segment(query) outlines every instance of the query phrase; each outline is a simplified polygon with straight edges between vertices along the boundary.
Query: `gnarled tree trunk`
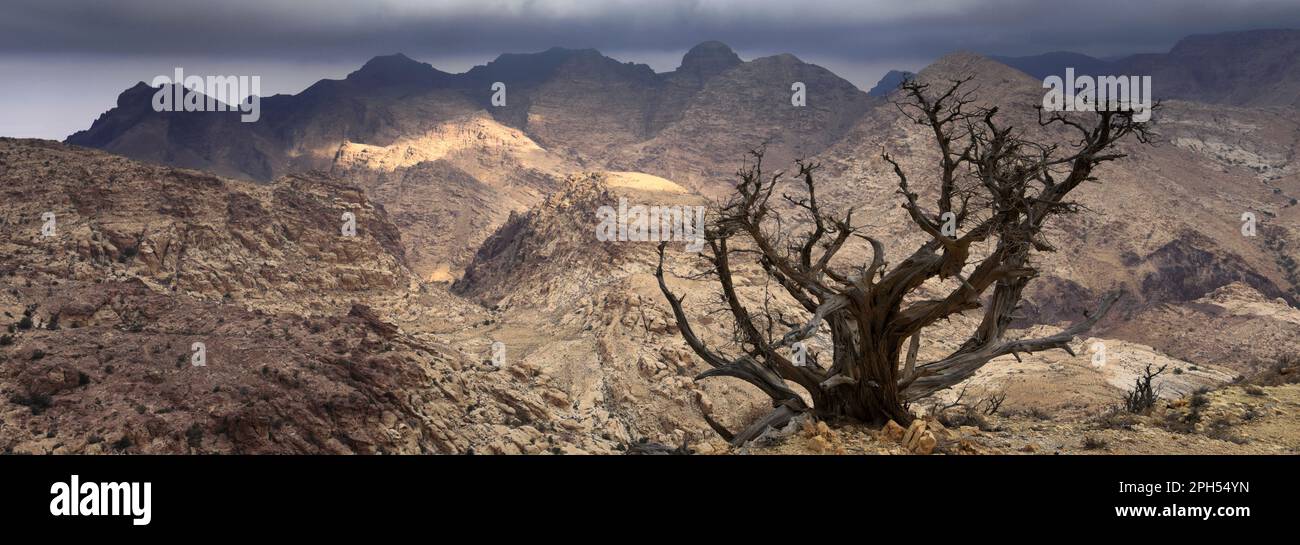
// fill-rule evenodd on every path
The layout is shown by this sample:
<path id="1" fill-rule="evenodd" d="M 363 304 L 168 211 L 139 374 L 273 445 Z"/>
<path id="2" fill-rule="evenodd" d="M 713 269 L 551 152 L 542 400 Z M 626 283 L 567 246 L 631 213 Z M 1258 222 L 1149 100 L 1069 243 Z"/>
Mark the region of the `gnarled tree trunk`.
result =
<path id="1" fill-rule="evenodd" d="M 724 437 L 738 445 L 800 413 L 879 424 L 892 420 L 905 424 L 911 420 L 906 404 L 963 381 L 995 357 L 1055 349 L 1069 350 L 1071 339 L 1090 328 L 1118 298 L 1117 292 L 1104 298 L 1099 309 L 1060 333 L 1036 339 L 1004 339 L 1026 286 L 1038 273 L 1030 261 L 1031 253 L 1055 250 L 1041 235 L 1047 220 L 1078 210 L 1066 196 L 1091 176 L 1096 165 L 1123 157 L 1112 149 L 1117 141 L 1131 134 L 1146 143 L 1150 133 L 1126 111 L 1097 111 L 1089 123 L 1059 113 L 1039 118 L 1040 125 L 1064 127 L 1079 134 L 1079 142 L 1063 154 L 1061 146 L 1031 141 L 996 120 L 997 108 L 976 108 L 966 80 L 956 80 L 936 94 L 929 85 L 907 81 L 899 108 L 916 123 L 931 127 L 940 156 L 936 212 L 924 209 L 903 168 L 886 153 L 881 158 L 893 166 L 903 207 L 916 227 L 931 237 L 895 266 L 888 266 L 884 244 L 853 224 L 853 210 L 835 216 L 817 201 L 814 163 L 796 162 L 805 196 L 780 195 L 792 208 L 807 217 L 797 230 L 769 201 L 784 174 L 764 174 L 761 149 L 749 152 L 753 161 L 740 171 L 736 195 L 721 208 L 705 232 L 706 258 L 720 289 L 720 299 L 734 321 L 738 353 L 725 355 L 707 346 L 692 329 L 680 297 L 673 294 L 664 279 L 664 244 L 659 247 L 658 283 L 673 310 L 681 335 L 694 352 L 712 368 L 696 378 L 728 376 L 753 384 L 773 399 L 774 412 L 734 434 L 707 414 L 706 421 Z M 734 288 L 732 260 L 735 256 L 757 256 L 757 265 L 807 313 L 806 319 L 792 322 L 782 316 L 752 314 Z M 953 352 L 938 360 L 917 364 L 922 330 L 953 315 L 982 308 L 983 316 L 974 333 Z M 825 365 L 809 350 L 803 363 L 785 354 L 813 337 L 830 338 L 831 353 Z M 833 258 L 848 244 L 870 244 L 871 262 L 847 267 Z M 954 287 L 944 298 L 919 300 L 911 295 L 929 280 Z M 978 243 L 993 247 L 986 257 L 972 261 L 970 248 Z M 787 331 L 778 337 L 773 331 L 779 326 Z"/>

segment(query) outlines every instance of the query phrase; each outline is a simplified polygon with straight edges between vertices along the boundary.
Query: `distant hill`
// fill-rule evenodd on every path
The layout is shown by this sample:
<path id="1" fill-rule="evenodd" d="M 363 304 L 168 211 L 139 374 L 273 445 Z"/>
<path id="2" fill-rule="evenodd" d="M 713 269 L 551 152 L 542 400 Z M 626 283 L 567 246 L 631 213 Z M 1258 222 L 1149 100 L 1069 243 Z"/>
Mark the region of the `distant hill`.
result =
<path id="1" fill-rule="evenodd" d="M 878 82 L 872 89 L 867 92 L 868 96 L 882 97 L 886 96 L 900 86 L 905 80 L 910 79 L 916 75 L 912 72 L 895 70 L 889 70 Z"/>
<path id="2" fill-rule="evenodd" d="M 1181 40 L 1167 53 L 1141 54 L 1110 60 L 1104 60 L 1073 52 L 1055 52 L 1025 57 L 991 57 L 1038 79 L 1051 75 L 1063 75 L 1066 68 L 1071 66 L 1078 75 L 1151 75 L 1156 98 L 1168 99 L 1172 98 L 1242 106 L 1300 106 L 1300 30 L 1255 30 L 1190 36 Z"/>
<path id="3" fill-rule="evenodd" d="M 1017 57 L 995 56 L 989 58 L 1017 69 L 1039 80 L 1051 75 L 1063 76 L 1066 67 L 1074 68 L 1076 75 L 1095 75 L 1112 73 L 1116 64 L 1083 54 L 1061 51 L 1037 55 Z"/>

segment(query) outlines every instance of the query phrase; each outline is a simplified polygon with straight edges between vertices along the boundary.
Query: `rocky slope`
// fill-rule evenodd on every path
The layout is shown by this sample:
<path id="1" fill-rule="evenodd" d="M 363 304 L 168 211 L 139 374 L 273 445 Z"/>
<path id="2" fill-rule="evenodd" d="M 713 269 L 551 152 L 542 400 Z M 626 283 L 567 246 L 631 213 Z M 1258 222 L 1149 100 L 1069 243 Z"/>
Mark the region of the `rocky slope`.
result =
<path id="1" fill-rule="evenodd" d="M 341 300 L 405 289 L 411 280 L 399 234 L 382 207 L 369 200 L 361 189 L 325 175 L 291 175 L 266 185 L 234 181 L 199 172 L 147 165 L 106 154 L 41 141 L 0 140 L 0 177 L 7 207 L 3 217 L 5 263 L 0 268 L 9 278 L 19 282 L 76 281 L 95 282 L 136 277 L 154 289 L 203 299 L 244 301 L 269 308 L 300 302 L 307 308 L 347 308 Z M 344 213 L 354 217 L 356 236 L 344 236 Z M 42 233 L 46 216 L 52 219 L 50 237 Z"/>
<path id="2" fill-rule="evenodd" d="M 0 139 L 0 170 L 6 201 L 13 203 L 0 232 L 0 306 L 6 326 L 0 340 L 0 451 L 36 453 L 375 453 L 609 451 L 619 443 L 566 422 L 561 392 L 523 363 L 504 370 L 392 323 L 421 300 L 447 317 L 458 305 L 412 285 L 396 226 L 354 186 L 325 177 L 293 175 L 263 187 L 184 170 L 146 165 L 111 155 L 46 142 Z M 342 238 L 339 218 L 344 210 L 357 215 L 357 236 Z M 50 210 L 56 215 L 55 233 L 43 238 L 41 215 Z"/>
<path id="3" fill-rule="evenodd" d="M 833 74 L 785 54 L 747 61 L 712 41 L 689 51 L 676 71 L 659 75 L 585 49 L 504 56 L 464 74 L 447 74 L 399 55 L 377 58 L 343 81 L 322 81 L 298 96 L 267 98 L 263 123 L 230 125 L 213 117 L 165 116 L 131 109 L 141 88 L 72 141 L 162 163 L 193 166 L 263 183 L 242 182 L 44 142 L 0 140 L 0 172 L 7 201 L 21 203 L 3 215 L 2 307 L 12 322 L 0 389 L 9 399 L 0 445 L 26 452 L 114 450 L 89 441 L 92 433 L 129 452 L 544 452 L 610 452 L 645 437 L 675 446 L 688 439 L 701 452 L 726 452 L 699 415 L 706 411 L 733 428 L 749 422 L 768 402 L 733 380 L 691 381 L 704 365 L 684 347 L 654 279 L 655 243 L 596 241 L 596 208 L 626 199 L 633 204 L 705 205 L 728 190 L 744 150 L 767 143 L 769 171 L 808 156 L 823 164 L 818 192 L 823 202 L 846 208 L 897 256 L 921 241 L 900 208 L 896 184 L 879 151 L 893 153 L 923 191 L 933 191 L 933 136 Z M 1296 438 L 1274 431 L 1292 421 L 1290 389 L 1266 393 L 1270 406 L 1230 398 L 1267 412 L 1255 447 L 1163 427 L 1164 412 L 1120 431 L 1091 421 L 1115 405 L 1148 363 L 1169 368 L 1157 381 L 1166 411 L 1205 388 L 1218 389 L 1293 355 L 1300 287 L 1296 110 L 1278 101 L 1241 98 L 1232 92 L 1216 99 L 1168 101 L 1155 120 L 1164 140 L 1157 146 L 1125 145 L 1129 157 L 1106 167 L 1076 195 L 1087 210 L 1048 231 L 1059 252 L 1043 255 L 1018 327 L 1050 330 L 1077 318 L 1103 291 L 1122 288 L 1128 297 L 1075 351 L 996 360 L 962 388 L 936 395 L 935 406 L 1003 395 L 1006 409 L 984 441 L 954 425 L 933 431 L 940 452 L 1081 451 L 1081 434 L 1104 435 L 1115 452 L 1220 448 L 1239 453 L 1293 450 Z M 965 53 L 946 56 L 915 76 L 932 83 L 973 74 L 981 102 L 1042 139 L 1064 141 L 1069 135 L 1036 127 L 1041 82 L 999 62 Z M 727 346 L 733 339 L 699 263 L 676 242 L 668 246 L 670 280 L 710 345 Z M 838 432 L 845 452 L 900 449 L 852 427 L 826 431 L 812 424 L 771 448 L 822 451 Z M 794 311 L 757 267 L 737 265 L 737 290 L 750 307 Z M 963 315 L 927 334 L 921 357 L 938 356 L 974 325 L 974 315 Z M 195 336 L 208 339 L 212 365 L 192 369 L 181 361 Z M 1180 56 L 1211 64 L 1230 62 L 1201 48 L 1181 47 Z M 58 236 L 41 238 L 39 216 L 50 210 L 58 219 Z M 508 82 L 507 107 L 487 103 L 494 81 Z M 358 236 L 340 241 L 340 215 L 355 213 Z M 807 85 L 808 106 L 792 107 L 790 83 Z M 1245 211 L 1258 217 L 1257 237 L 1241 233 Z M 1112 358 L 1095 367 L 1088 352 L 1100 342 Z M 184 401 L 170 394 L 195 380 L 206 376 Z M 505 350 L 505 369 L 492 364 L 498 341 Z M 190 445 L 187 432 L 198 425 L 199 447 Z M 1239 78 L 1216 69 L 1213 80 Z M 865 260 L 864 246 L 845 253 Z"/>
<path id="4" fill-rule="evenodd" d="M 574 169 L 567 161 L 544 149 L 519 130 L 504 126 L 482 112 L 476 112 L 438 125 L 426 133 L 382 146 L 345 142 L 336 153 L 331 173 L 359 184 L 375 200 L 385 204 L 403 235 L 404 247 L 413 270 L 424 280 L 449 281 L 459 277 L 474 249 L 514 211 L 522 211 L 555 190 L 563 176 Z"/>

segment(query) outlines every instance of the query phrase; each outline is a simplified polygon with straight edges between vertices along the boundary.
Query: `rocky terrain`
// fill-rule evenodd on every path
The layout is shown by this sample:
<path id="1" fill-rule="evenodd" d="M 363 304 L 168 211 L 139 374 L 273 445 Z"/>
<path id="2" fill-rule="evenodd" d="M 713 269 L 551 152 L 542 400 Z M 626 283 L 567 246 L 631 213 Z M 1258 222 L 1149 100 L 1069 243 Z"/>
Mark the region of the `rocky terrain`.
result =
<path id="1" fill-rule="evenodd" d="M 0 139 L 0 171 L 6 202 L 21 203 L 4 221 L 1 309 L 7 323 L 0 345 L 0 388 L 5 400 L 0 426 L 0 444 L 6 452 L 25 453 L 423 453 L 508 452 L 601 448 L 562 425 L 561 391 L 543 385 L 526 364 L 502 370 L 435 340 L 412 336 L 390 321 L 387 309 L 414 300 L 453 312 L 417 285 L 406 264 L 398 231 L 381 208 L 367 200 L 359 188 L 322 175 L 292 175 L 265 186 L 233 181 L 191 171 L 146 165 L 107 154 L 45 142 Z M 341 235 L 341 212 L 353 210 L 357 217 L 356 237 Z M 54 210 L 57 223 L 53 236 L 42 236 L 42 210 Z M 204 360 L 196 366 L 194 343 L 203 343 Z"/>
<path id="2" fill-rule="evenodd" d="M 998 60 L 1040 79 L 1048 75 L 1064 76 L 1066 67 L 1075 68 L 1076 74 L 1099 75 L 1151 75 L 1158 98 L 1190 100 L 1215 104 L 1262 107 L 1276 106 L 1293 107 L 1300 105 L 1300 74 L 1293 60 L 1300 51 L 1300 29 L 1270 29 L 1195 35 L 1182 39 L 1167 53 L 1138 54 L 1111 60 L 1103 60 L 1072 52 L 1057 52 L 1025 57 L 998 57 Z"/>
<path id="3" fill-rule="evenodd" d="M 924 191 L 934 191 L 932 134 L 900 116 L 886 85 L 866 94 L 827 70 L 785 54 L 744 61 L 722 43 L 707 42 L 687 51 L 678 70 L 661 74 L 584 49 L 507 55 L 462 74 L 448 74 L 401 55 L 377 57 L 343 80 L 324 80 L 297 95 L 265 98 L 262 122 L 246 124 L 223 114 L 160 114 L 147 107 L 153 90 L 142 84 L 123 93 L 116 108 L 64 143 L 0 139 L 0 192 L 8 205 L 0 215 L 0 448 L 8 452 L 608 453 L 686 448 L 698 453 L 1293 453 L 1300 445 L 1300 396 L 1294 384 L 1300 344 L 1300 178 L 1295 161 L 1300 119 L 1289 99 L 1292 33 L 1190 37 L 1165 55 L 1146 58 L 1150 70 L 1199 62 L 1205 78 L 1170 86 L 1155 121 L 1161 140 L 1154 146 L 1125 143 L 1126 158 L 1108 165 L 1076 193 L 1085 210 L 1049 229 L 1050 243 L 1012 336 L 1058 331 L 1110 289 L 1125 292 L 1120 306 L 1067 352 L 996 359 L 964 384 L 911 407 L 921 417 L 913 429 L 803 420 L 734 448 L 711 432 L 703 413 L 736 430 L 770 409 L 767 399 L 737 380 L 693 381 L 706 367 L 686 347 L 654 278 L 655 243 L 596 240 L 596 209 L 625 201 L 648 205 L 712 206 L 731 190 L 744 151 L 767 144 L 766 164 L 785 170 L 799 156 L 820 162 L 819 199 L 846 209 L 896 254 L 926 236 L 911 229 L 881 149 L 890 151 Z M 913 76 L 924 83 L 973 76 L 981 102 L 1044 141 L 1070 138 L 1035 123 L 1043 89 L 1033 73 L 1077 57 L 999 60 L 955 52 Z M 668 244 L 667 280 L 710 345 L 735 342 L 701 264 L 679 241 Z M 798 307 L 756 266 L 737 264 L 736 291 L 749 307 L 790 313 Z M 977 324 L 972 312 L 927 331 L 920 358 L 941 356 Z M 1123 409 L 1125 396 L 1148 369 L 1164 369 L 1152 382 L 1157 401 L 1137 415 Z M 490 84 L 507 83 L 507 106 L 490 105 Z M 791 83 L 807 85 L 807 107 L 791 105 Z M 1243 212 L 1258 218 L 1254 237 L 1243 234 Z M 206 365 L 193 366 L 195 341 L 205 344 Z M 1239 63 L 1243 51 L 1263 51 L 1260 62 Z M 50 237 L 41 233 L 47 212 L 56 220 Z M 850 248 L 843 255 L 866 260 L 868 248 Z M 355 236 L 345 235 L 345 212 L 355 219 Z M 1268 72 L 1269 86 L 1244 85 Z"/>

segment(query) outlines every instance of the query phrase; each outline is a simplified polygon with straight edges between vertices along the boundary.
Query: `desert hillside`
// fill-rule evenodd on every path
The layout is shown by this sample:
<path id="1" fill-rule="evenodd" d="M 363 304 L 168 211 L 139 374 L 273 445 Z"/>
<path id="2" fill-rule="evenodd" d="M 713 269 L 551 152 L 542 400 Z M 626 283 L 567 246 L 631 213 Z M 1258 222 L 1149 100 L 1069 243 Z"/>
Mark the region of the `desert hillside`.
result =
<path id="1" fill-rule="evenodd" d="M 1077 136 L 1067 127 L 1040 125 L 1041 72 L 1080 57 L 992 58 L 958 51 L 868 94 L 827 69 L 785 53 L 746 60 L 719 41 L 690 48 L 677 69 L 663 73 L 583 48 L 506 55 L 457 75 L 399 54 L 374 58 L 342 80 L 321 80 L 301 93 L 266 98 L 262 123 L 242 123 L 233 115 L 154 112 L 144 83 L 121 93 L 116 107 L 64 142 L 0 139 L 0 193 L 9 205 L 0 215 L 0 449 L 23 453 L 948 453 L 1295 453 L 1300 447 L 1300 205 L 1300 121 L 1294 100 L 1294 34 L 1191 36 L 1166 54 L 1089 64 L 1174 75 L 1151 126 L 1160 138 L 1150 145 L 1127 140 L 1074 194 L 1076 212 L 1047 224 L 1031 264 L 1036 270 L 1006 335 L 1019 340 L 1064 332 L 1108 292 L 1123 295 L 1111 312 L 1062 350 L 999 356 L 960 384 L 909 404 L 910 427 L 801 416 L 733 445 L 714 430 L 747 428 L 774 409 L 766 395 L 734 377 L 696 380 L 711 367 L 693 351 L 658 282 L 658 241 L 599 239 L 601 211 L 636 206 L 717 212 L 737 190 L 747 152 L 762 149 L 765 172 L 785 175 L 771 202 L 775 214 L 795 219 L 811 195 L 796 177 L 796 159 L 817 165 L 817 200 L 837 212 L 853 211 L 854 225 L 887 249 L 886 271 L 930 238 L 911 221 L 893 167 L 908 172 L 920 198 L 932 202 L 939 193 L 939 159 L 930 128 L 901 114 L 899 83 L 970 81 L 972 107 L 988 107 L 1025 137 L 1065 147 Z M 761 257 L 730 264 L 735 300 L 720 295 L 713 264 L 675 238 L 664 245 L 664 280 L 704 345 L 742 352 L 745 344 L 727 310 L 737 304 L 786 321 L 806 311 Z M 931 325 L 915 346 L 920 362 L 939 360 L 982 326 L 980 304 Z M 998 249 L 982 241 L 966 267 L 919 284 L 909 303 L 940 300 L 976 273 L 974 262 Z M 871 262 L 874 246 L 854 239 L 836 259 L 846 272 Z M 776 229 L 781 243 L 813 226 L 800 219 Z M 506 106 L 493 106 L 487 89 L 499 80 L 510 88 Z M 831 350 L 827 328 L 807 341 L 815 354 Z M 791 103 L 794 82 L 805 84 L 807 104 Z M 1135 408 L 1131 396 L 1146 379 L 1150 395 Z M 1254 232 L 1243 231 L 1243 213 L 1257 219 Z M 195 342 L 204 345 L 204 365 L 195 365 Z M 1258 51 L 1263 61 L 1242 62 L 1243 51 Z M 761 249 L 740 244 L 741 255 L 758 256 Z"/>

